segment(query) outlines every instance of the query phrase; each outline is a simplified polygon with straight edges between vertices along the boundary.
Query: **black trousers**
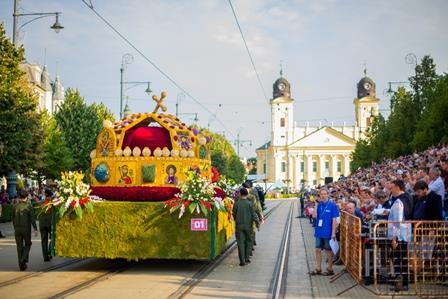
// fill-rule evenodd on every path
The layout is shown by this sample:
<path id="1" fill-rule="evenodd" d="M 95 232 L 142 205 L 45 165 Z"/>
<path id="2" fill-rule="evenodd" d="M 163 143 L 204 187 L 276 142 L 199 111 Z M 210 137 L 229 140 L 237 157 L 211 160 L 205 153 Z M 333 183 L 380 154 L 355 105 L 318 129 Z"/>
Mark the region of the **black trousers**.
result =
<path id="1" fill-rule="evenodd" d="M 17 247 L 18 259 L 19 266 L 20 266 L 28 262 L 29 258 L 29 254 L 31 247 L 32 244 L 31 239 L 31 229 L 15 229 L 15 238 Z"/>
<path id="2" fill-rule="evenodd" d="M 403 286 L 407 286 L 409 281 L 408 274 L 408 246 L 407 242 L 403 241 L 398 241 L 398 245 L 396 249 L 392 249 L 392 255 L 394 268 L 394 272 L 396 276 L 398 275 L 402 277 Z"/>
<path id="3" fill-rule="evenodd" d="M 39 227 L 41 238 L 41 242 L 42 252 L 44 260 L 48 259 L 51 255 L 51 226 L 41 226 Z"/>

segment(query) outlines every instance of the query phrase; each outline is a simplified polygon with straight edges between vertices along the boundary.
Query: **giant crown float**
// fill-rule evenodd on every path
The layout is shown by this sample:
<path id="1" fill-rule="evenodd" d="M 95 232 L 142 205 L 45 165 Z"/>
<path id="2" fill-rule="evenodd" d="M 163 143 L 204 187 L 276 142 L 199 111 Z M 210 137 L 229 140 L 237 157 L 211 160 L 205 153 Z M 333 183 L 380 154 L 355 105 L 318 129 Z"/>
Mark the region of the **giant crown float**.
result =
<path id="1" fill-rule="evenodd" d="M 139 113 L 129 115 L 114 123 L 106 120 L 96 142 L 96 149 L 91 152 L 91 182 L 92 194 L 109 200 L 124 201 L 163 201 L 174 197 L 179 191 L 177 184 L 185 180 L 188 172 L 193 171 L 210 180 L 211 175 L 211 166 L 209 150 L 210 137 L 199 134 L 197 129 L 189 127 L 178 118 L 170 114 L 158 113 L 159 108 L 164 112 L 168 109 L 162 104 L 168 93 L 162 92 L 161 97 L 152 96 L 157 105 L 152 113 Z"/>

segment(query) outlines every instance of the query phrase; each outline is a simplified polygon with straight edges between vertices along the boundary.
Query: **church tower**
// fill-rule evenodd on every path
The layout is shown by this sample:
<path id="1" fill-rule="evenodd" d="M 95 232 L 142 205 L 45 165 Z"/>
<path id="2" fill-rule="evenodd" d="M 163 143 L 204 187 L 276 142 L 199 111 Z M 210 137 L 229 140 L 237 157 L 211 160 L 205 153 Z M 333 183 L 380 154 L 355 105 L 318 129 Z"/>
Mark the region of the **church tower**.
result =
<path id="1" fill-rule="evenodd" d="M 358 127 L 360 132 L 364 133 L 368 127 L 372 124 L 373 118 L 379 114 L 379 100 L 376 96 L 376 84 L 371 78 L 367 77 L 367 71 L 365 68 L 364 73 L 364 77 L 358 82 L 357 87 L 357 98 L 353 101 L 355 108 L 355 113 L 356 127 Z"/>
<path id="2" fill-rule="evenodd" d="M 291 87 L 289 82 L 282 76 L 283 74 L 282 69 L 280 72 L 280 77 L 273 83 L 273 97 L 270 101 L 271 109 L 271 141 L 273 146 L 285 146 L 291 144 L 293 141 L 293 105 L 294 101 L 291 97 Z"/>

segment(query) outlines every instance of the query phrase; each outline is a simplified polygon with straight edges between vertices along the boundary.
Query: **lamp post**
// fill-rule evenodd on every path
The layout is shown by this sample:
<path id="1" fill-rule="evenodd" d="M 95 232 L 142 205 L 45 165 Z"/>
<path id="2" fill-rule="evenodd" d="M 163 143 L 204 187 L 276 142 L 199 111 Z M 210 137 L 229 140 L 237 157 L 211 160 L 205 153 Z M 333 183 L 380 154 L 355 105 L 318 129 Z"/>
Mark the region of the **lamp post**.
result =
<path id="1" fill-rule="evenodd" d="M 19 13 L 19 4 L 20 0 L 14 0 L 13 23 L 13 43 L 15 47 L 18 47 L 18 37 L 20 29 L 32 22 L 39 19 L 51 16 L 55 16 L 55 22 L 50 28 L 54 30 L 57 34 L 64 28 L 59 21 L 59 15 L 63 13 L 59 12 L 52 12 L 30 13 Z M 34 16 L 36 17 L 26 22 L 19 27 L 18 21 L 19 17 L 23 17 L 24 16 Z"/>
<path id="2" fill-rule="evenodd" d="M 391 96 L 391 95 L 393 92 L 392 85 L 397 85 L 406 84 L 410 83 L 407 81 L 389 81 L 388 84 L 388 89 L 386 91 L 387 95 L 388 93 L 390 97 L 390 110 L 392 111 L 394 104 L 394 102 Z"/>
<path id="3" fill-rule="evenodd" d="M 133 57 L 131 54 L 127 53 L 122 56 L 122 59 L 120 71 L 120 118 L 124 117 L 123 116 L 123 109 L 124 89 L 124 85 L 130 84 L 136 86 L 142 84 L 147 84 L 147 89 L 146 87 L 145 94 L 146 92 L 149 96 L 152 92 L 152 91 L 150 87 L 151 82 L 149 81 L 124 81 L 124 71 L 126 67 L 126 65 L 131 64 L 133 61 Z"/>
<path id="4" fill-rule="evenodd" d="M 252 140 L 242 140 L 240 139 L 240 135 L 241 129 L 237 134 L 237 138 L 238 139 L 234 140 L 234 145 L 236 145 L 237 149 L 237 154 L 239 158 L 240 156 L 240 147 L 246 143 L 249 143 L 250 146 L 252 146 Z"/>
<path id="5" fill-rule="evenodd" d="M 178 117 L 179 113 L 179 103 L 183 100 L 184 100 L 186 96 L 185 95 L 184 93 L 180 93 L 177 95 L 176 104 L 175 110 L 176 112 L 176 117 Z"/>

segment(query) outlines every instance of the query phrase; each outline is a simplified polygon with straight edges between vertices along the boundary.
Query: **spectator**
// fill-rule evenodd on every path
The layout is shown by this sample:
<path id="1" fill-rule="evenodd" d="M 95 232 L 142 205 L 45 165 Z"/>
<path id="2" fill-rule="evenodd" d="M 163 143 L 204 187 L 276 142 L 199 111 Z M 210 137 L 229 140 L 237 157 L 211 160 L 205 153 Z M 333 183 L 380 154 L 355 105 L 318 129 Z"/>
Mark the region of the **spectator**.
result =
<path id="1" fill-rule="evenodd" d="M 442 200 L 440 196 L 436 193 L 430 189 L 427 183 L 423 181 L 417 181 L 414 187 L 415 194 L 418 199 L 415 204 L 413 215 L 413 220 L 443 220 L 442 213 Z"/>
<path id="2" fill-rule="evenodd" d="M 391 222 L 388 226 L 388 236 L 391 241 L 394 270 L 396 281 L 393 290 L 395 291 L 408 290 L 408 251 L 407 246 L 412 237 L 411 226 L 407 223 L 400 223 L 406 220 L 406 209 L 411 210 L 407 212 L 412 215 L 412 208 L 410 208 L 406 202 L 410 199 L 404 194 L 404 182 L 401 180 L 393 180 L 391 186 L 391 191 L 393 204 L 387 221 Z"/>
<path id="3" fill-rule="evenodd" d="M 335 203 L 330 200 L 328 191 L 326 189 L 322 188 L 319 193 L 318 205 L 314 211 L 315 225 L 315 245 L 316 265 L 315 270 L 308 273 L 311 275 L 322 275 L 327 276 L 334 275 L 333 266 L 333 254 L 330 245 L 330 239 L 336 240 L 337 219 L 339 216 L 339 211 Z M 322 250 L 326 250 L 328 266 L 326 272 L 322 273 L 321 266 L 322 259 L 321 252 Z"/>

